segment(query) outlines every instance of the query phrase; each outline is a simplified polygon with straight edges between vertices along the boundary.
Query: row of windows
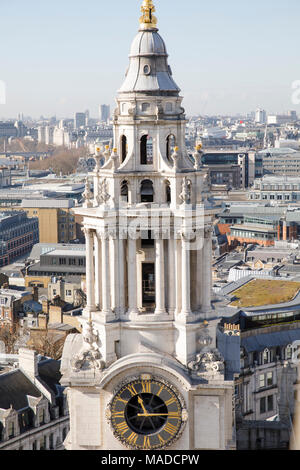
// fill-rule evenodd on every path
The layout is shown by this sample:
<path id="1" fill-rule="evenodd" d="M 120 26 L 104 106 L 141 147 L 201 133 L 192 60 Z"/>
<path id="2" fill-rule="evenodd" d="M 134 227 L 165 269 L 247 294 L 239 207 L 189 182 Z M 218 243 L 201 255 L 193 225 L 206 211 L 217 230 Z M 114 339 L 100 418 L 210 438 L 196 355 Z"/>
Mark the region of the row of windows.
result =
<path id="1" fill-rule="evenodd" d="M 154 202 L 154 193 L 153 182 L 150 180 L 145 180 L 141 182 L 140 189 L 140 203 L 149 203 Z M 121 183 L 121 190 L 120 192 L 122 200 L 129 203 L 129 184 L 127 180 L 123 180 Z M 171 188 L 170 183 L 167 179 L 165 182 L 165 202 L 167 203 L 171 202 Z M 191 187 L 192 185 L 189 179 L 187 182 L 188 195 L 187 196 L 187 203 L 191 203 Z"/>
<path id="2" fill-rule="evenodd" d="M 140 165 L 153 165 L 153 138 L 148 135 L 143 135 L 140 140 Z M 176 146 L 176 141 L 175 136 L 172 134 L 166 138 L 166 154 L 167 158 L 171 163 L 171 156 Z M 120 139 L 121 149 L 121 161 L 124 162 L 127 156 L 128 148 L 127 139 L 125 135 L 122 135 Z"/>

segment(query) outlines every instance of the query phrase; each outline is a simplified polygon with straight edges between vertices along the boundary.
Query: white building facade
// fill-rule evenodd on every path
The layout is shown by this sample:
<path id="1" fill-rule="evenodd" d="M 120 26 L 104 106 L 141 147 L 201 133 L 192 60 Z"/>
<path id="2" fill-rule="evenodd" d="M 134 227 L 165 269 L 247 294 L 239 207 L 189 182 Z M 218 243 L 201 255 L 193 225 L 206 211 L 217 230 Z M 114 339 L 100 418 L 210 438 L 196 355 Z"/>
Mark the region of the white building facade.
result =
<path id="1" fill-rule="evenodd" d="M 114 121 L 114 150 L 96 148 L 93 197 L 87 181 L 84 207 L 75 212 L 82 216 L 86 240 L 86 264 L 87 305 L 82 317 L 83 335 L 68 335 L 62 360 L 62 383 L 67 389 L 70 412 L 70 432 L 65 442 L 66 449 L 122 450 L 126 449 L 231 449 L 235 447 L 233 436 L 234 420 L 232 406 L 233 382 L 224 380 L 224 362 L 216 346 L 216 314 L 211 307 L 211 216 L 206 206 L 207 173 L 201 169 L 201 150 L 198 146 L 191 161 L 185 147 L 185 116 L 179 89 L 173 79 L 165 44 L 156 27 L 155 9 L 151 0 L 144 0 L 139 31 L 131 46 L 129 68 L 124 82 L 118 93 Z"/>

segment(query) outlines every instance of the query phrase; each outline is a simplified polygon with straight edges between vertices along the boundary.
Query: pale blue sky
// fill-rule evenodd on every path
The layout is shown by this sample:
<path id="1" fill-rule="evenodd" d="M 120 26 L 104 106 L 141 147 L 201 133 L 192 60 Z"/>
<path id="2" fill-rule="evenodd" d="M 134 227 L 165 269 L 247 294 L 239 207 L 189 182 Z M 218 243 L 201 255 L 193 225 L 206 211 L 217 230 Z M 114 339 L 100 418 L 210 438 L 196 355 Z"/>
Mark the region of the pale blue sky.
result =
<path id="1" fill-rule="evenodd" d="M 291 82 L 300 79 L 299 58 L 300 30 L 299 26 L 300 10 L 300 0 L 217 0 L 213 1 L 195 0 L 155 0 L 160 33 L 166 42 L 174 78 L 182 90 L 187 114 L 228 114 L 249 112 L 258 106 L 266 108 L 270 112 L 282 112 L 295 108 L 300 115 L 300 107 L 291 103 Z M 117 90 L 121 84 L 127 67 L 130 44 L 137 31 L 142 0 L 41 0 L 0 0 L 0 79 L 7 83 L 7 104 L 0 106 L 0 117 L 14 117 L 19 112 L 36 117 L 42 115 L 73 116 L 74 112 L 89 109 L 92 116 L 96 116 L 99 103 L 108 103 L 114 106 L 114 98 Z"/>

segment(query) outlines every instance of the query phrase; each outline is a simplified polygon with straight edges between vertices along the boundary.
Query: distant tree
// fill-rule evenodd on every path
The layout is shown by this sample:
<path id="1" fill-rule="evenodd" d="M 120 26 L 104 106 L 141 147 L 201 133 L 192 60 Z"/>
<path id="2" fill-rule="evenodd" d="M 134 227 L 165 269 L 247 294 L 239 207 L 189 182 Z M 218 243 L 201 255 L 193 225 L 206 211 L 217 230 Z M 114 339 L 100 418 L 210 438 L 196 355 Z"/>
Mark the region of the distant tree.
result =
<path id="1" fill-rule="evenodd" d="M 7 324 L 0 327 L 0 341 L 2 341 L 5 347 L 5 350 L 6 354 L 13 354 L 16 352 L 15 347 L 15 345 L 19 338 L 19 333 L 20 331 L 18 326 L 13 325 L 13 326 Z"/>
<path id="2" fill-rule="evenodd" d="M 70 150 L 62 148 L 57 148 L 54 152 L 52 156 L 42 160 L 30 162 L 30 169 L 35 170 L 33 169 L 45 170 L 51 168 L 53 172 L 58 175 L 61 173 L 64 175 L 70 174 L 76 172 L 77 165 L 80 158 L 86 155 L 86 149 L 72 149 Z"/>
<path id="3" fill-rule="evenodd" d="M 66 335 L 59 335 L 57 332 L 45 330 L 40 330 L 33 333 L 36 333 L 32 335 L 27 345 L 31 349 L 37 351 L 37 353 L 51 358 L 57 360 L 61 358 L 66 337 Z"/>

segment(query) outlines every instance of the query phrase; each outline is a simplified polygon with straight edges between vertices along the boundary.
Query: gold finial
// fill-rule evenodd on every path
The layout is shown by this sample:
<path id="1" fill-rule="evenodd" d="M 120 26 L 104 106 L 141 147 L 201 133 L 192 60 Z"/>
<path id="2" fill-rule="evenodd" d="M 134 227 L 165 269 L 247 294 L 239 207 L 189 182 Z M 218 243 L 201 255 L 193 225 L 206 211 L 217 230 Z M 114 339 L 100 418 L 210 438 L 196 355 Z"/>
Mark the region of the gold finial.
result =
<path id="1" fill-rule="evenodd" d="M 143 14 L 140 19 L 141 26 L 142 25 L 146 27 L 156 28 L 157 23 L 157 19 L 153 14 L 155 11 L 155 7 L 153 4 L 152 0 L 143 0 L 143 3 L 141 7 L 141 10 Z"/>

